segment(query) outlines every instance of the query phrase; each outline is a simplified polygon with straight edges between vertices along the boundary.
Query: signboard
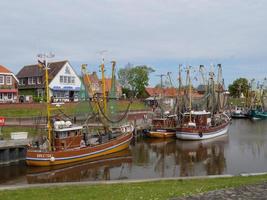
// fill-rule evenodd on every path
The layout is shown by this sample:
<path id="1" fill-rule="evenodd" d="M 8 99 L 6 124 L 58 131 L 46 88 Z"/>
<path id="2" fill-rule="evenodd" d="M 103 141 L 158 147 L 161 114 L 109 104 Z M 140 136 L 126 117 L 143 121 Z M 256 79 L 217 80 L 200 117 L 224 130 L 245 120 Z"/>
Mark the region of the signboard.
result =
<path id="1" fill-rule="evenodd" d="M 4 126 L 5 124 L 5 118 L 4 117 L 0 117 L 0 126 Z"/>

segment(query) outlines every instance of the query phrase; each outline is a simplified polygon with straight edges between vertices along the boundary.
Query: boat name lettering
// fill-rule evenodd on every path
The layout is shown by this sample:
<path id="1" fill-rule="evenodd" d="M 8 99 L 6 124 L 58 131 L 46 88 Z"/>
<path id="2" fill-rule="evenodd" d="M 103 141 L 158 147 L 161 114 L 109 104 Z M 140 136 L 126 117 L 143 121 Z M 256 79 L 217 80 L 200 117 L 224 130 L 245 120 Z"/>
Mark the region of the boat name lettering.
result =
<path id="1" fill-rule="evenodd" d="M 53 156 L 50 154 L 37 154 L 37 158 L 51 158 Z"/>

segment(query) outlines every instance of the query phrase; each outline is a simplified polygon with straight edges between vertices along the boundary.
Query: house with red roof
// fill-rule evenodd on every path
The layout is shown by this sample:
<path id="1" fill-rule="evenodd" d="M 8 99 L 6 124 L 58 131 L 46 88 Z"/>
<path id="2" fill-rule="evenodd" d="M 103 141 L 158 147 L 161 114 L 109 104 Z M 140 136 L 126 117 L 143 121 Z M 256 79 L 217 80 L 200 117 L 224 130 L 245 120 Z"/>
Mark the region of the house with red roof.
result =
<path id="1" fill-rule="evenodd" d="M 18 80 L 14 74 L 8 69 L 5 67 L 1 65 L 0 66 L 0 103 L 14 103 L 18 101 Z"/>

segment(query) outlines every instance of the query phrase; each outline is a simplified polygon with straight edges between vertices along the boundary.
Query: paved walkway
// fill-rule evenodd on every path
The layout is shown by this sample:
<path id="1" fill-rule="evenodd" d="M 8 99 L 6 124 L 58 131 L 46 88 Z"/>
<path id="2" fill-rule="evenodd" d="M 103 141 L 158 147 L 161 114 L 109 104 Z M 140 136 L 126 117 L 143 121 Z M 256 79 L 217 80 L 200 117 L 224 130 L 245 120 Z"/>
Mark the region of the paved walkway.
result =
<path id="1" fill-rule="evenodd" d="M 267 200 L 267 182 L 264 182 L 264 183 L 252 185 L 237 187 L 239 188 L 233 188 L 229 189 L 219 190 L 209 192 L 194 196 L 191 196 L 179 198 L 173 198 L 170 200 L 222 200 L 220 199 L 229 200 L 249 200 L 253 199 L 258 200 Z"/>

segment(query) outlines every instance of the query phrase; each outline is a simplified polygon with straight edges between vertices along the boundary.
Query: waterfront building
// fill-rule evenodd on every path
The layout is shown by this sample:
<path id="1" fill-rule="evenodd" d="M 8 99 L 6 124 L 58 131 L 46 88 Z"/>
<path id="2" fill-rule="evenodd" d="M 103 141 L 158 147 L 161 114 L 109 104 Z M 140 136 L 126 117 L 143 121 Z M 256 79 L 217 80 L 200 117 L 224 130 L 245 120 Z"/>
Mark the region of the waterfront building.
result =
<path id="1" fill-rule="evenodd" d="M 5 67 L 1 65 L 0 66 L 0 103 L 14 103 L 18 101 L 18 80 L 14 74 L 8 69 Z"/>
<path id="2" fill-rule="evenodd" d="M 48 71 L 50 96 L 53 102 L 63 102 L 78 101 L 79 91 L 80 93 L 81 82 L 80 78 L 70 64 L 66 59 L 65 61 L 60 61 L 48 63 L 49 69 Z M 19 80 L 19 87 L 20 101 L 23 102 L 27 101 L 31 99 L 32 96 L 33 100 L 39 101 L 44 100 L 45 94 L 45 72 L 41 66 L 37 64 L 29 65 L 25 66 L 18 72 L 17 77 Z"/>
<path id="3" fill-rule="evenodd" d="M 90 73 L 92 74 L 88 74 L 88 78 L 90 82 L 91 86 L 91 90 L 93 93 L 94 94 L 89 94 L 91 98 L 95 94 L 101 94 L 102 92 L 102 80 L 98 78 L 97 73 L 95 72 Z M 109 95 L 112 85 L 112 79 L 110 78 L 105 78 L 105 88 L 106 96 L 110 96 Z M 119 99 L 122 95 L 122 88 L 119 82 L 116 79 L 115 90 L 117 99 L 118 97 Z M 85 81 L 87 81 L 86 79 Z"/>

